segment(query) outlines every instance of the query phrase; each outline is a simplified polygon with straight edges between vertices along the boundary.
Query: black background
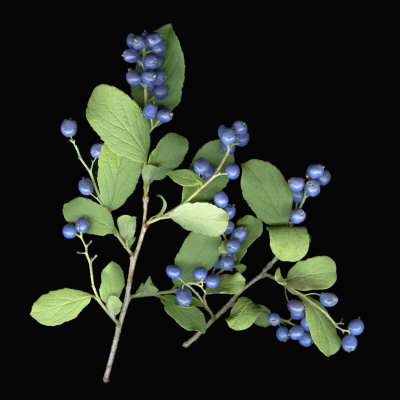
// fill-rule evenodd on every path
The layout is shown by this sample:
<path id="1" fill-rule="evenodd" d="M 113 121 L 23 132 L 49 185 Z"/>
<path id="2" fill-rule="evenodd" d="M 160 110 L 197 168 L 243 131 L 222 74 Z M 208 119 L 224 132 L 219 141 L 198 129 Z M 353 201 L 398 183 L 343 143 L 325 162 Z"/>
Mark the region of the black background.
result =
<path id="1" fill-rule="evenodd" d="M 380 152 L 376 137 L 376 109 L 379 103 L 380 67 L 379 15 L 370 10 L 331 9 L 327 10 L 289 9 L 260 11 L 249 6 L 229 9 L 229 15 L 186 5 L 180 15 L 169 6 L 150 13 L 147 8 L 133 4 L 120 9 L 101 8 L 96 15 L 71 6 L 40 13 L 19 27 L 19 36 L 24 43 L 23 58 L 31 61 L 28 65 L 21 62 L 19 72 L 19 94 L 30 106 L 22 123 L 30 142 L 25 150 L 30 163 L 24 173 L 24 181 L 30 185 L 23 197 L 30 196 L 22 215 L 36 215 L 28 245 L 29 262 L 21 276 L 25 290 L 20 317 L 21 328 L 11 369 L 13 377 L 22 377 L 30 382 L 33 391 L 43 391 L 50 382 L 65 390 L 69 387 L 99 388 L 105 392 L 123 387 L 135 394 L 140 388 L 151 394 L 159 389 L 178 396 L 183 385 L 190 384 L 196 393 L 199 388 L 225 391 L 263 388 L 263 394 L 275 389 L 285 394 L 285 385 L 293 383 L 292 394 L 310 380 L 330 380 L 336 386 L 352 377 L 355 386 L 374 383 L 365 379 L 375 356 L 374 311 L 371 297 L 372 271 L 378 257 L 371 226 L 375 219 L 367 197 L 369 181 L 377 175 L 370 162 L 372 153 Z M 77 143 L 87 161 L 91 144 L 99 140 L 85 119 L 86 104 L 94 87 L 104 82 L 129 92 L 125 77 L 128 66 L 121 57 L 127 33 L 153 30 L 172 22 L 185 56 L 186 74 L 182 103 L 174 110 L 174 119 L 152 133 L 152 147 L 166 132 L 176 132 L 189 138 L 190 148 L 182 166 L 186 168 L 200 146 L 216 137 L 219 124 L 231 125 L 237 118 L 247 122 L 251 138 L 249 145 L 236 152 L 238 164 L 254 157 L 276 164 L 286 177 L 304 174 L 308 163 L 321 162 L 331 171 L 333 179 L 318 197 L 306 201 L 307 227 L 312 237 L 309 256 L 329 255 L 337 262 L 338 280 L 333 289 L 340 299 L 332 314 L 336 320 L 348 321 L 359 316 L 365 321 L 366 331 L 359 339 L 359 349 L 349 356 L 342 351 L 327 359 L 314 347 L 303 349 L 296 342 L 278 343 L 272 329 L 254 327 L 242 332 L 233 332 L 221 318 L 200 340 L 186 350 L 180 345 L 193 334 L 182 329 L 167 315 L 157 299 L 141 299 L 130 304 L 109 386 L 105 386 L 101 381 L 113 335 L 113 325 L 93 301 L 76 320 L 54 328 L 42 326 L 29 316 L 31 305 L 42 293 L 65 287 L 91 291 L 86 260 L 75 252 L 81 250 L 80 242 L 62 238 L 62 204 L 79 195 L 76 182 L 86 174 L 75 156 L 73 148 L 59 131 L 61 120 L 70 117 L 78 121 Z M 133 290 L 149 275 L 161 290 L 170 289 L 170 281 L 164 274 L 165 265 L 172 262 L 187 232 L 171 222 L 162 222 L 150 228 L 139 259 Z M 94 265 L 98 285 L 101 269 L 111 260 L 117 261 L 127 272 L 128 258 L 114 237 L 93 237 L 92 254 L 100 254 Z M 259 282 L 245 295 L 285 315 L 284 292 L 272 282 Z M 252 278 L 272 256 L 265 235 L 252 246 L 243 262 L 249 266 L 245 277 Z M 178 204 L 180 193 L 176 185 L 166 180 L 151 187 L 150 215 L 157 213 L 162 203 L 154 195 L 162 193 L 170 205 Z M 238 217 L 251 212 L 240 196 L 240 183 L 237 179 L 226 190 L 238 209 Z M 135 195 L 119 212 L 141 216 L 140 189 L 138 185 Z M 226 299 L 222 297 L 211 302 L 217 307 Z M 280 263 L 284 274 L 290 266 Z"/>

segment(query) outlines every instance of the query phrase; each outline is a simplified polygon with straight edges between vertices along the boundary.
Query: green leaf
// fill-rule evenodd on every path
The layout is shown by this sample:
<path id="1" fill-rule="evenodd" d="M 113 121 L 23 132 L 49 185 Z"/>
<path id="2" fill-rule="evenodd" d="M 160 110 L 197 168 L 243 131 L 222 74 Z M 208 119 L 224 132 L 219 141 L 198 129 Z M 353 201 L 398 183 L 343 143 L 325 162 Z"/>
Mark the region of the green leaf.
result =
<path id="1" fill-rule="evenodd" d="M 134 191 L 141 172 L 142 164 L 131 160 L 125 157 L 118 156 L 111 152 L 107 145 L 103 144 L 98 163 L 98 181 L 100 193 L 100 198 L 103 204 L 112 211 L 117 209 L 122 206 Z"/>
<path id="2" fill-rule="evenodd" d="M 166 174 L 176 183 L 181 186 L 191 186 L 189 187 L 202 185 L 204 182 L 194 171 L 187 169 L 178 169 L 180 170 L 171 171 Z"/>
<path id="3" fill-rule="evenodd" d="M 155 180 L 160 180 L 165 178 L 167 172 L 174 170 L 181 164 L 188 150 L 189 144 L 188 140 L 184 137 L 175 133 L 167 133 L 158 143 L 155 149 L 150 154 L 148 163 L 163 170 L 163 174 L 160 173 Z"/>
<path id="4" fill-rule="evenodd" d="M 261 312 L 258 317 L 255 321 L 254 324 L 260 327 L 266 328 L 266 327 L 270 326 L 270 324 L 268 320 L 268 318 L 271 312 L 265 305 L 259 305 L 261 308 Z"/>
<path id="5" fill-rule="evenodd" d="M 140 284 L 139 288 L 138 289 L 135 294 L 138 297 L 142 297 L 151 296 L 155 295 L 159 291 L 155 285 L 154 285 L 150 276 L 149 276 L 145 282 Z"/>
<path id="6" fill-rule="evenodd" d="M 182 272 L 181 279 L 185 282 L 190 282 L 194 281 L 193 274 L 194 269 L 201 267 L 205 267 L 209 271 L 218 259 L 220 254 L 218 249 L 221 242 L 221 237 L 211 237 L 192 232 L 187 236 L 175 258 L 174 263 L 181 268 Z M 179 280 L 174 280 L 174 283 L 178 286 L 181 284 Z"/>
<path id="7" fill-rule="evenodd" d="M 164 197 L 160 194 L 156 195 L 156 197 L 159 197 L 162 201 L 162 206 L 161 210 L 153 217 L 158 217 L 164 214 L 166 209 L 167 209 L 167 203 Z"/>
<path id="8" fill-rule="evenodd" d="M 228 215 L 224 210 L 214 205 L 207 203 L 185 203 L 177 207 L 170 212 L 168 217 L 187 230 L 195 232 L 208 236 L 218 236 L 223 234 L 227 228 L 229 220 Z"/>
<path id="9" fill-rule="evenodd" d="M 161 297 L 161 301 L 167 314 L 177 322 L 180 326 L 186 330 L 191 331 L 199 331 L 205 334 L 206 328 L 206 321 L 203 313 L 196 307 L 183 307 L 178 304 L 174 295 L 167 295 Z"/>
<path id="10" fill-rule="evenodd" d="M 235 303 L 230 312 L 230 316 L 225 319 L 231 329 L 238 331 L 247 329 L 256 321 L 259 316 L 261 312 L 261 307 L 250 299 L 246 297 L 240 297 Z"/>
<path id="11" fill-rule="evenodd" d="M 238 272 L 242 273 L 242 274 L 246 271 L 247 267 L 246 265 L 242 264 L 238 264 L 234 266 L 235 270 Z"/>
<path id="12" fill-rule="evenodd" d="M 35 320 L 44 325 L 49 326 L 56 326 L 76 318 L 81 311 L 90 303 L 91 298 L 91 294 L 78 290 L 65 288 L 63 289 L 55 290 L 43 295 L 34 303 L 30 314 Z"/>
<path id="13" fill-rule="evenodd" d="M 236 227 L 243 226 L 247 228 L 248 232 L 248 236 L 241 244 L 240 250 L 236 254 L 236 259 L 239 263 L 245 255 L 248 249 L 254 242 L 258 238 L 262 235 L 263 229 L 263 222 L 256 218 L 251 215 L 246 215 L 236 221 Z"/>
<path id="14" fill-rule="evenodd" d="M 318 256 L 297 262 L 289 271 L 287 277 L 287 281 L 288 285 L 298 290 L 306 291 L 309 290 L 322 290 L 330 288 L 336 281 L 337 276 L 336 273 L 336 264 L 329 256 Z"/>
<path id="15" fill-rule="evenodd" d="M 125 157 L 133 161 L 141 163 L 146 162 L 150 144 L 150 132 L 149 121 L 143 116 L 141 108 L 126 94 L 115 87 L 103 84 L 101 84 L 94 89 L 88 103 L 86 111 L 86 116 L 89 123 L 109 148 L 115 155 Z"/>
<path id="16" fill-rule="evenodd" d="M 63 215 L 67 222 L 74 223 L 81 217 L 86 217 L 89 221 L 90 226 L 89 227 L 88 233 L 100 236 L 104 236 L 113 233 L 115 228 L 114 225 L 114 221 L 111 212 L 105 207 L 89 199 L 81 197 L 78 197 L 63 205 Z"/>
<path id="17" fill-rule="evenodd" d="M 225 254 L 229 252 L 226 250 L 226 246 L 227 240 L 223 240 L 219 248 L 219 252 L 222 254 Z"/>
<path id="18" fill-rule="evenodd" d="M 99 291 L 101 298 L 106 304 L 110 296 L 120 297 L 125 285 L 124 273 L 121 267 L 115 262 L 111 262 L 101 271 L 101 283 Z"/>
<path id="19" fill-rule="evenodd" d="M 277 283 L 281 285 L 286 286 L 287 284 L 287 282 L 285 278 L 283 278 L 280 268 L 277 268 L 275 272 L 274 278 Z"/>
<path id="20" fill-rule="evenodd" d="M 289 222 L 289 218 L 293 202 L 292 192 L 289 188 L 286 180 L 279 170 L 275 166 L 268 162 L 256 159 L 252 159 L 242 164 L 242 170 L 241 185 L 243 196 L 247 203 L 258 218 L 267 224 L 272 225 L 285 225 Z"/>
<path id="21" fill-rule="evenodd" d="M 142 171 L 142 177 L 144 184 L 148 186 L 149 185 L 154 181 L 164 179 L 165 175 L 165 171 L 161 168 L 148 164 L 143 166 Z"/>
<path id="22" fill-rule="evenodd" d="M 243 288 L 246 282 L 244 277 L 241 273 L 237 272 L 233 274 L 223 274 L 220 276 L 221 280 L 219 285 L 216 289 L 211 289 L 207 288 L 206 290 L 207 294 L 235 294 L 240 292 Z"/>
<path id="23" fill-rule="evenodd" d="M 224 156 L 224 155 L 221 151 L 221 140 L 213 140 L 202 146 L 195 155 L 190 166 L 193 171 L 194 161 L 201 157 L 207 159 L 214 169 L 218 167 Z M 219 176 L 212 181 L 198 194 L 190 202 L 203 201 L 208 201 L 213 199 L 214 194 L 224 189 L 230 180 L 225 176 Z M 193 187 L 183 187 L 182 194 L 182 198 L 183 200 L 187 198 L 195 192 L 197 188 Z M 227 164 L 234 163 L 234 156 L 230 155 L 224 163 L 221 170 L 223 172 Z"/>
<path id="24" fill-rule="evenodd" d="M 341 348 L 341 340 L 337 333 L 336 328 L 329 317 L 329 314 L 325 307 L 319 302 L 309 296 L 300 296 L 305 306 L 305 316 L 310 328 L 310 334 L 315 344 L 318 348 L 326 357 L 334 354 Z"/>
<path id="25" fill-rule="evenodd" d="M 122 306 L 122 302 L 121 301 L 118 297 L 114 296 L 110 296 L 107 301 L 107 308 L 112 316 L 117 316 L 121 310 Z"/>
<path id="26" fill-rule="evenodd" d="M 135 240 L 136 222 L 136 218 L 135 216 L 125 215 L 121 215 L 117 220 L 117 224 L 119 232 L 122 237 L 129 248 L 131 247 Z"/>
<path id="27" fill-rule="evenodd" d="M 270 246 L 273 253 L 279 260 L 286 261 L 295 262 L 302 259 L 308 252 L 310 241 L 310 237 L 307 231 L 306 227 L 266 227 L 269 232 Z"/>

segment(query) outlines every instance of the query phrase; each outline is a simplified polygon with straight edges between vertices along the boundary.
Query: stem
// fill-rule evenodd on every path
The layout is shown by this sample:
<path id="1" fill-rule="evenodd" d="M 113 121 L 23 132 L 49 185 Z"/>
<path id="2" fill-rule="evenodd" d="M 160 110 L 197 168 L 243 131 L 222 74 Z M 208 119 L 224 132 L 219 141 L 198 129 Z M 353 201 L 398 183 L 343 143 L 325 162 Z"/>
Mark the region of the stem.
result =
<path id="1" fill-rule="evenodd" d="M 226 312 L 232 307 L 239 296 L 246 290 L 254 284 L 260 280 L 266 278 L 268 274 L 267 273 L 273 266 L 278 260 L 275 256 L 263 269 L 261 272 L 245 285 L 241 291 L 233 296 L 231 298 L 215 315 L 215 316 L 208 321 L 206 325 L 206 332 L 210 326 L 211 327 L 216 320 L 217 320 Z M 200 338 L 202 334 L 201 332 L 197 332 L 188 340 L 181 345 L 186 348 L 187 348 L 194 342 Z"/>
<path id="2" fill-rule="evenodd" d="M 109 311 L 101 299 L 96 288 L 94 281 L 93 266 L 93 262 L 97 256 L 96 254 L 92 259 L 89 254 L 88 249 L 91 243 L 92 242 L 86 243 L 81 232 L 78 236 L 82 242 L 85 250 L 83 253 L 79 253 L 79 254 L 83 254 L 85 255 L 88 262 L 89 268 L 90 277 L 91 285 L 94 295 L 94 298 L 103 309 L 106 313 L 113 321 L 116 325 L 118 322 L 115 318 Z"/>
<path id="3" fill-rule="evenodd" d="M 131 292 L 134 272 L 139 253 L 144 239 L 145 234 L 148 228 L 147 221 L 146 222 L 147 216 L 148 204 L 149 200 L 148 196 L 145 194 L 142 199 L 143 205 L 142 225 L 134 253 L 130 254 L 130 262 L 127 280 L 125 290 L 124 300 L 122 306 L 118 323 L 116 327 L 112 344 L 103 379 L 104 382 L 109 382 L 110 376 L 118 345 L 122 328 L 131 298 Z"/>

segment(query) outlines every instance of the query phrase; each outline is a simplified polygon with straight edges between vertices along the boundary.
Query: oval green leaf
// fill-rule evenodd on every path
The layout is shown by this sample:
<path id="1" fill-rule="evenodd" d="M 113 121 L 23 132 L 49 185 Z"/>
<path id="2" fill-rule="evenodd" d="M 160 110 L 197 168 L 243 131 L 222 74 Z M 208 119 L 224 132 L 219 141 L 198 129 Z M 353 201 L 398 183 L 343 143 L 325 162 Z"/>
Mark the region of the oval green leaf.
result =
<path id="1" fill-rule="evenodd" d="M 219 277 L 221 278 L 220 283 L 218 287 L 214 289 L 206 289 L 207 294 L 235 294 L 240 292 L 243 288 L 246 282 L 244 277 L 241 273 L 237 272 L 233 274 L 223 274 Z"/>
<path id="2" fill-rule="evenodd" d="M 119 313 L 120 312 L 122 307 L 122 303 L 120 299 L 118 297 L 114 296 L 110 296 L 107 301 L 106 305 L 108 310 L 112 316 L 116 317 Z"/>
<path id="3" fill-rule="evenodd" d="M 101 271 L 101 284 L 99 289 L 100 297 L 106 304 L 110 296 L 120 297 L 125 285 L 124 273 L 121 267 L 115 262 L 111 262 Z"/>
<path id="4" fill-rule="evenodd" d="M 138 219 L 134 216 L 126 215 L 121 215 L 117 220 L 117 224 L 120 235 L 121 235 L 128 247 L 131 247 L 135 239 L 136 223 L 136 219 Z"/>
<path id="5" fill-rule="evenodd" d="M 235 303 L 231 310 L 230 315 L 226 320 L 226 321 L 231 329 L 239 331 L 247 329 L 256 321 L 259 316 L 261 312 L 261 307 L 250 299 L 246 297 L 240 297 Z"/>
<path id="6" fill-rule="evenodd" d="M 194 171 L 187 169 L 178 169 L 180 170 L 176 170 L 168 172 L 167 175 L 176 183 L 181 186 L 188 186 L 197 187 L 203 184 L 204 182 Z"/>

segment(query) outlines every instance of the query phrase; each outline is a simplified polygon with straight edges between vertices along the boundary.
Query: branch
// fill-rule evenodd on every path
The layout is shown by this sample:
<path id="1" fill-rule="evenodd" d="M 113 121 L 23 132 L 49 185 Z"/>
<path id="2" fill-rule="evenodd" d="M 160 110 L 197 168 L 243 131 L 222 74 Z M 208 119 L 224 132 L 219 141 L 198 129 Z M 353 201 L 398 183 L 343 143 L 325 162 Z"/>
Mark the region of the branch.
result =
<path id="1" fill-rule="evenodd" d="M 209 320 L 206 325 L 206 331 L 212 326 L 214 322 L 218 319 L 232 307 L 239 296 L 246 290 L 254 284 L 260 280 L 266 278 L 269 274 L 266 273 L 271 269 L 278 259 L 275 256 L 263 269 L 261 272 L 245 285 L 241 291 L 233 296 L 231 298 L 215 315 L 215 317 Z M 185 348 L 188 348 L 191 344 L 200 338 L 202 334 L 201 332 L 197 332 L 188 340 L 181 345 Z"/>
<path id="2" fill-rule="evenodd" d="M 141 230 L 139 236 L 134 253 L 130 254 L 130 262 L 124 298 L 118 322 L 116 326 L 115 332 L 110 352 L 103 379 L 104 382 L 109 382 L 109 380 L 113 364 L 119 341 L 122 328 L 131 298 L 131 292 L 134 272 L 139 253 L 144 239 L 145 234 L 148 228 L 147 221 L 146 222 L 149 198 L 146 193 L 142 198 L 143 206 L 143 213 Z"/>

